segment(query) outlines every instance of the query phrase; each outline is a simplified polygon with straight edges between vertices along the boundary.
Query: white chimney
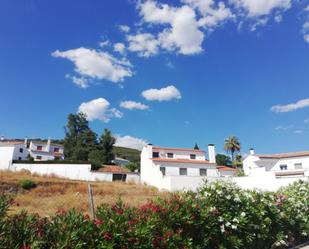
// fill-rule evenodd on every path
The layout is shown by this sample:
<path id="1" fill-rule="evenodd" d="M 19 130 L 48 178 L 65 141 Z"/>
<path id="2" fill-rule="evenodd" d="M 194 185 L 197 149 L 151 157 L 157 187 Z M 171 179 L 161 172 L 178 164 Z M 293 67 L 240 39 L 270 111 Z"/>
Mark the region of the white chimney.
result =
<path id="1" fill-rule="evenodd" d="M 28 138 L 26 137 L 24 141 L 24 144 L 27 149 Z"/>
<path id="2" fill-rule="evenodd" d="M 214 144 L 209 144 L 208 147 L 209 161 L 210 163 L 214 163 L 214 164 L 216 163 L 216 159 L 215 146 Z"/>
<path id="3" fill-rule="evenodd" d="M 47 143 L 46 150 L 48 152 L 50 152 L 51 140 L 49 136 Z"/>
<path id="4" fill-rule="evenodd" d="M 251 148 L 250 151 L 250 155 L 254 155 L 255 153 L 255 152 L 254 148 Z"/>

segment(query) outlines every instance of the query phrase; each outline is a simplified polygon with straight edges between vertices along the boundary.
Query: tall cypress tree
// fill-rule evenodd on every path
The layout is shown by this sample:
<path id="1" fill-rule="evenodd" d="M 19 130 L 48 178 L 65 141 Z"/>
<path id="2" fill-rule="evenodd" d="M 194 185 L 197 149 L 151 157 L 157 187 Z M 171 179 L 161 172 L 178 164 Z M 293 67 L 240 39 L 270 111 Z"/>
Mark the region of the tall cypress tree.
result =
<path id="1" fill-rule="evenodd" d="M 111 164 L 113 159 L 114 159 L 113 147 L 116 141 L 116 140 L 113 136 L 110 130 L 106 129 L 104 129 L 104 133 L 102 135 L 100 139 L 100 148 L 102 149 L 103 163 L 106 164 Z"/>

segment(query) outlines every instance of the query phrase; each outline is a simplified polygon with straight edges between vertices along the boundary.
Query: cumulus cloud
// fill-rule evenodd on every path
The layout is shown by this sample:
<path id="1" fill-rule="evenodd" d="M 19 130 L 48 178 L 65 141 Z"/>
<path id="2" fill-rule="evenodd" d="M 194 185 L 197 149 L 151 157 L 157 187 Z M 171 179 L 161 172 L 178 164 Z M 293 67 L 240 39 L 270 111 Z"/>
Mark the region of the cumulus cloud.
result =
<path id="1" fill-rule="evenodd" d="M 149 106 L 141 103 L 140 102 L 130 101 L 123 101 L 120 103 L 120 107 L 131 110 L 136 109 L 140 110 L 144 110 L 149 109 Z"/>
<path id="2" fill-rule="evenodd" d="M 82 76 L 98 79 L 104 80 L 108 80 L 116 83 L 123 81 L 127 77 L 132 77 L 133 73 L 131 69 L 132 65 L 126 58 L 119 59 L 106 52 L 80 47 L 82 48 L 73 49 L 65 51 L 61 51 L 57 50 L 51 54 L 52 56 L 58 58 L 64 58 L 69 60 L 73 62 L 75 66 L 75 71 Z"/>
<path id="3" fill-rule="evenodd" d="M 148 143 L 146 140 L 130 136 L 127 135 L 125 136 L 116 135 L 116 141 L 115 146 L 129 148 L 140 150 Z"/>
<path id="4" fill-rule="evenodd" d="M 291 1 L 293 0 L 231 0 L 231 4 L 232 3 L 238 8 L 244 9 L 248 14 L 249 17 L 256 17 L 269 14 L 274 10 L 286 10 L 290 8 L 291 6 Z"/>
<path id="5" fill-rule="evenodd" d="M 80 87 L 85 89 L 85 88 L 89 87 L 90 80 L 84 77 L 78 77 L 69 75 L 71 74 L 66 74 L 66 76 L 65 77 L 72 80 L 73 83 Z"/>
<path id="6" fill-rule="evenodd" d="M 115 51 L 123 55 L 125 54 L 125 49 L 126 49 L 124 44 L 122 43 L 115 43 L 113 47 L 114 47 L 114 51 Z"/>
<path id="7" fill-rule="evenodd" d="M 110 104 L 106 99 L 102 98 L 97 98 L 99 99 L 94 99 L 88 102 L 84 102 L 79 106 L 78 111 L 83 113 L 87 115 L 87 120 L 91 121 L 95 120 L 99 120 L 105 122 L 105 123 L 109 122 L 111 118 L 121 118 L 123 115 L 120 111 L 114 108 L 110 108 Z"/>
<path id="8" fill-rule="evenodd" d="M 293 103 L 292 103 L 285 105 L 278 105 L 272 106 L 270 110 L 274 112 L 276 112 L 280 113 L 293 111 L 304 108 L 309 107 L 309 99 L 303 99 Z"/>
<path id="9" fill-rule="evenodd" d="M 152 24 L 166 25 L 167 27 L 158 34 L 158 39 L 161 47 L 169 51 L 176 51 L 182 54 L 188 55 L 193 54 L 199 53 L 203 50 L 201 46 L 204 38 L 204 33 L 198 29 L 199 27 L 195 12 L 192 8 L 187 5 L 184 5 L 180 7 L 171 7 L 166 4 L 159 4 L 158 2 L 151 0 L 146 1 L 138 4 L 138 8 L 142 17 L 144 22 Z"/>
<path id="10" fill-rule="evenodd" d="M 119 25 L 119 30 L 122 32 L 126 33 L 130 32 L 130 27 L 126 25 Z"/>
<path id="11" fill-rule="evenodd" d="M 309 21 L 307 21 L 303 24 L 302 29 L 302 31 L 304 39 L 308 44 L 309 42 Z"/>
<path id="12" fill-rule="evenodd" d="M 135 35 L 128 35 L 127 38 L 129 45 L 128 50 L 132 52 L 137 52 L 139 56 L 144 57 L 148 57 L 154 55 L 158 53 L 158 49 L 159 43 L 158 41 L 152 34 L 148 33 L 139 33 Z"/>
<path id="13" fill-rule="evenodd" d="M 158 89 L 149 89 L 142 92 L 142 96 L 147 100 L 152 101 L 160 101 L 160 102 L 164 101 L 168 101 L 174 99 L 181 99 L 181 97 L 182 97 L 180 92 L 175 86 L 171 85 L 164 88 Z"/>

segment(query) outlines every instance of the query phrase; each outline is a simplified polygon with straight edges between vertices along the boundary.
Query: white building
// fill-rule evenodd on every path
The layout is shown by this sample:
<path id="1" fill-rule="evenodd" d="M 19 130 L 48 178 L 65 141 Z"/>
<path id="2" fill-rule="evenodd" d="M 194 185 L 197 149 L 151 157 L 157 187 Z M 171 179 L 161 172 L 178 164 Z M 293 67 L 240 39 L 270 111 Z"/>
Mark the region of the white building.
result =
<path id="1" fill-rule="evenodd" d="M 174 148 L 166 148 L 148 145 L 143 148 L 141 155 L 141 182 L 154 186 L 161 190 L 165 189 L 170 191 L 186 189 L 191 190 L 195 190 L 203 181 L 207 177 L 219 177 L 218 171 L 216 167 L 215 150 L 214 145 L 209 145 L 209 162 L 206 158 L 206 152 L 201 150 Z"/>
<path id="2" fill-rule="evenodd" d="M 43 161 L 61 159 L 59 160 L 64 159 L 64 156 L 63 145 L 51 143 L 51 139 L 48 139 L 48 141 L 44 143 L 45 142 L 37 141 L 31 141 L 28 149 L 31 157 L 33 157 L 35 161 Z M 25 144 L 27 144 L 27 140 L 25 140 Z"/>
<path id="3" fill-rule="evenodd" d="M 254 149 L 250 149 L 250 153 L 243 162 L 243 167 L 244 173 L 248 176 L 262 176 L 268 174 L 273 174 L 277 177 L 298 177 L 309 176 L 309 151 L 302 152 L 298 152 L 275 154 L 255 154 Z"/>
<path id="4" fill-rule="evenodd" d="M 9 168 L 13 161 L 14 160 L 26 160 L 28 154 L 29 154 L 26 147 L 23 142 L 17 141 L 10 141 L 6 142 L 2 141 L 4 142 L 0 142 L 0 168 L 7 169 Z"/>

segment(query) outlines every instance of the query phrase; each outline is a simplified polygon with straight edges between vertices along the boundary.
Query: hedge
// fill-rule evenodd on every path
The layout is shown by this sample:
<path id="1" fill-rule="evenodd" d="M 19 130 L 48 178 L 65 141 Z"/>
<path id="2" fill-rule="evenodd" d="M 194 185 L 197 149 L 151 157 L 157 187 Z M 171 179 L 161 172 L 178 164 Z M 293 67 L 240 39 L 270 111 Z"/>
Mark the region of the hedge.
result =
<path id="1" fill-rule="evenodd" d="M 270 248 L 285 248 L 309 240 L 309 183 L 300 181 L 293 184 L 276 192 L 267 192 L 243 190 L 231 183 L 217 182 L 205 183 L 197 193 L 189 192 L 172 194 L 168 197 L 149 202 L 139 207 L 128 207 L 120 200 L 114 205 L 103 205 L 98 207 L 96 211 L 96 218 L 93 222 L 89 216 L 74 210 L 61 210 L 51 218 L 43 218 L 36 215 L 29 215 L 23 212 L 11 216 L 7 212 L 12 202 L 8 196 L 0 196 L 0 248 L 88 248 L 139 248 L 143 249 L 152 248 L 212 249 L 235 248 L 261 249 Z"/>

